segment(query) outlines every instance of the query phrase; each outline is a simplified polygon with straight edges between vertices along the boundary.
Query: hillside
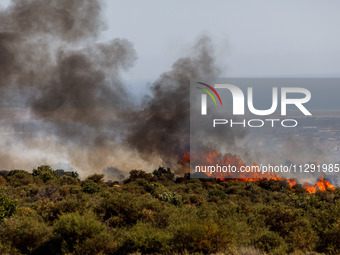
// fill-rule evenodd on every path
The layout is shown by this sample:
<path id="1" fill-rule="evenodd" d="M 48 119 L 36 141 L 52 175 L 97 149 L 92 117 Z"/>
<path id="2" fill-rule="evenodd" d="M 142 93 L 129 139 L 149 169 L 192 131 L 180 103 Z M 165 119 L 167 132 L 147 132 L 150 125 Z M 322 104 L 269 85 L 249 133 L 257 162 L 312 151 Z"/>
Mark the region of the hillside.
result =
<path id="1" fill-rule="evenodd" d="M 118 184 L 104 182 L 104 175 L 94 174 L 81 181 L 77 173 L 51 169 L 49 166 L 40 166 L 31 173 L 23 170 L 0 171 L 0 254 L 129 254 L 133 253 L 152 254 L 311 254 L 340 254 L 340 188 L 310 194 L 303 186 L 296 185 L 293 190 L 285 180 L 259 180 L 250 182 L 189 179 L 187 176 L 175 179 L 171 170 L 160 167 L 151 174 L 141 170 L 132 170 L 129 177 L 122 183 Z"/>

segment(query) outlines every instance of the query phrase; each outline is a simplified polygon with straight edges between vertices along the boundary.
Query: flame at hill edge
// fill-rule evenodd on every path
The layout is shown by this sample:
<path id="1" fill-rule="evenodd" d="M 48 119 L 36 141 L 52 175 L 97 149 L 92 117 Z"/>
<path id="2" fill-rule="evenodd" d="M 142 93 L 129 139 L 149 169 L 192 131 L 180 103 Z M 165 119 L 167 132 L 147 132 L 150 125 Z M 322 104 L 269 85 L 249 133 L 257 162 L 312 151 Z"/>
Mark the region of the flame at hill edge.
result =
<path id="1" fill-rule="evenodd" d="M 185 153 L 182 157 L 180 161 L 181 165 L 188 165 L 190 162 L 190 160 L 194 160 L 197 165 L 231 165 L 235 166 L 239 170 L 241 166 L 246 166 L 246 164 L 242 161 L 241 157 L 237 155 L 233 155 L 229 153 L 223 154 L 214 150 L 210 150 L 204 153 L 192 155 L 189 153 Z M 214 173 L 206 172 L 205 174 L 209 177 L 213 177 L 220 180 L 225 181 L 235 181 L 248 182 L 264 180 L 264 179 L 271 180 L 286 180 L 290 187 L 290 188 L 294 189 L 295 185 L 299 184 L 296 179 L 288 179 L 271 172 L 264 173 L 260 172 L 248 172 L 242 173 L 238 172 L 237 176 L 232 173 L 224 174 L 226 173 Z M 300 186 L 305 188 L 307 192 L 311 193 L 315 193 L 317 191 L 335 190 L 335 188 L 325 177 L 323 173 L 317 180 L 317 181 L 313 186 L 307 182 Z M 253 162 L 253 166 L 257 166 L 257 164 Z"/>

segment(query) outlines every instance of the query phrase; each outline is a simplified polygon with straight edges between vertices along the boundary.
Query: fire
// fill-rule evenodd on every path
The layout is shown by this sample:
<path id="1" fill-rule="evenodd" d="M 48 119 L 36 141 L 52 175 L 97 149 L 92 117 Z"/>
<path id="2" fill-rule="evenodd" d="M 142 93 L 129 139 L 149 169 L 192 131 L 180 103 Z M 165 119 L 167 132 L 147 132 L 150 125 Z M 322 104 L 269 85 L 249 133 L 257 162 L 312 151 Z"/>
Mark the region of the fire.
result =
<path id="1" fill-rule="evenodd" d="M 329 181 L 324 178 L 324 175 L 323 175 L 318 179 L 317 183 L 314 186 L 308 185 L 306 182 L 304 186 L 307 191 L 311 193 L 315 193 L 318 190 L 322 191 L 331 190 L 335 190 L 335 188 Z"/>
<path id="2" fill-rule="evenodd" d="M 230 165 L 235 166 L 237 170 L 246 166 L 239 155 L 233 155 L 229 153 L 223 154 L 219 152 L 212 150 L 207 151 L 209 152 L 199 153 L 201 154 L 193 153 L 191 155 L 188 153 L 184 154 L 180 162 L 183 165 L 187 164 L 191 161 L 196 165 L 216 165 L 225 166 Z M 228 172 L 229 173 L 214 172 L 216 173 L 205 172 L 206 176 L 213 177 L 225 181 L 237 181 L 246 182 L 257 181 L 265 179 L 274 180 L 286 180 L 290 187 L 294 190 L 294 186 L 299 183 L 294 179 L 288 179 L 279 176 L 274 173 L 269 173 L 255 172 L 244 172 L 242 173 L 238 171 L 236 174 Z M 327 180 L 326 180 L 324 175 L 322 175 L 313 186 L 305 182 L 303 186 L 309 193 L 314 193 L 317 191 L 335 190 L 335 187 Z M 257 165 L 255 162 L 251 165 L 256 169 Z"/>
<path id="3" fill-rule="evenodd" d="M 183 166 L 185 166 L 189 164 L 190 162 L 190 153 L 188 152 L 189 153 L 184 153 L 182 157 L 181 158 L 179 163 Z"/>

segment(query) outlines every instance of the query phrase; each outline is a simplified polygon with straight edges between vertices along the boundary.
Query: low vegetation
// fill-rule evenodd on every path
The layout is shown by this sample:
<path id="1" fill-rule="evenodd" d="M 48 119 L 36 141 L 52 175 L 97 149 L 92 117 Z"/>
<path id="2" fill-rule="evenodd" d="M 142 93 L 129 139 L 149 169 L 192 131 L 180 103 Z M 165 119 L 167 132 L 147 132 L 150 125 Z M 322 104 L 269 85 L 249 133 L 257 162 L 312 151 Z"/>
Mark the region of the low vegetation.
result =
<path id="1" fill-rule="evenodd" d="M 48 166 L 40 166 L 31 173 L 23 170 L 0 171 L 0 254 L 232 254 L 238 255 L 255 254 L 340 254 L 340 190 L 309 193 L 301 187 L 293 191 L 285 181 L 265 180 L 250 182 L 223 181 L 208 179 L 190 179 L 186 176 L 176 179 L 170 169 L 161 167 L 152 173 L 139 170 L 132 170 L 129 177 L 121 184 L 117 184 L 104 182 L 104 176 L 99 174 L 92 175 L 81 181 L 77 173 L 55 170 Z"/>

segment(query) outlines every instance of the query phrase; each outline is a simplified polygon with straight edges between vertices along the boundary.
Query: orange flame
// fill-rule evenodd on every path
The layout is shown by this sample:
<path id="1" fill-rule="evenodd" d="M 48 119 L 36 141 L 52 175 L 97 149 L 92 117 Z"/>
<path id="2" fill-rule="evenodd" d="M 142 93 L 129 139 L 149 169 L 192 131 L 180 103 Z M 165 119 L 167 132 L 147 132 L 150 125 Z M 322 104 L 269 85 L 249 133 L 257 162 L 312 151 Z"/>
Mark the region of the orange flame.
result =
<path id="1" fill-rule="evenodd" d="M 319 190 L 322 191 L 331 190 L 335 190 L 335 188 L 329 181 L 324 178 L 324 175 L 322 175 L 318 180 L 316 184 L 313 186 L 310 185 L 306 183 L 305 184 L 304 186 L 306 190 L 310 193 L 314 193 Z"/>
<path id="2" fill-rule="evenodd" d="M 247 166 L 238 155 L 234 155 L 227 153 L 223 155 L 222 153 L 213 150 L 209 150 L 208 152 L 198 154 L 193 152 L 191 156 L 189 153 L 184 154 L 180 162 L 182 165 L 186 165 L 192 160 L 195 165 L 215 165 L 226 166 L 228 165 L 235 166 L 238 171 L 241 166 Z M 274 180 L 286 180 L 291 188 L 294 189 L 293 186 L 299 183 L 294 179 L 288 179 L 279 176 L 274 173 L 250 172 L 243 172 L 237 171 L 237 176 L 232 173 L 224 173 L 218 172 L 212 173 L 208 172 L 204 173 L 210 177 L 212 177 L 225 181 L 237 181 L 246 182 L 257 181 L 265 179 Z M 317 181 L 315 185 L 311 185 L 306 183 L 302 186 L 310 193 L 314 193 L 319 190 L 322 191 L 331 190 L 335 190 L 335 187 L 322 175 Z M 254 162 L 252 165 L 255 167 L 258 165 Z"/>

